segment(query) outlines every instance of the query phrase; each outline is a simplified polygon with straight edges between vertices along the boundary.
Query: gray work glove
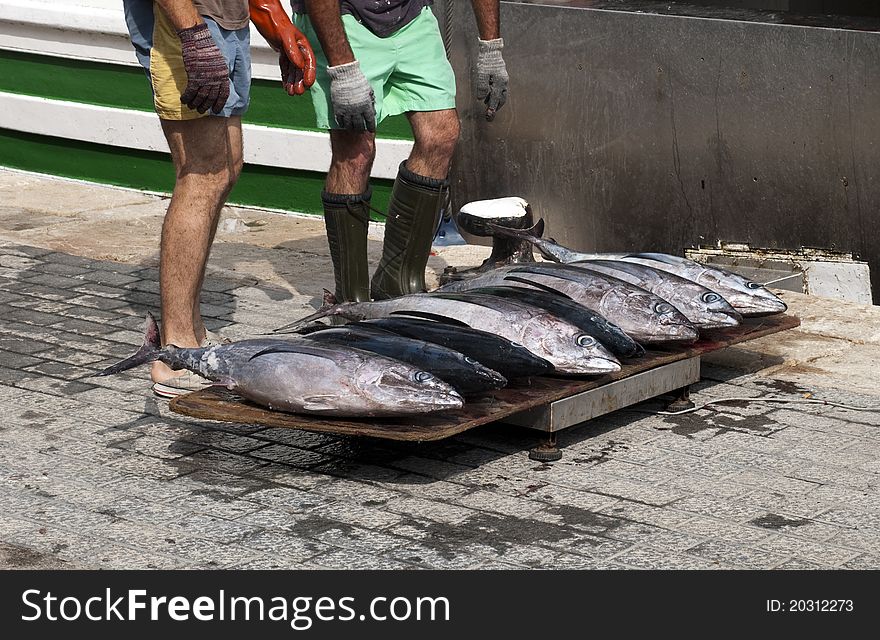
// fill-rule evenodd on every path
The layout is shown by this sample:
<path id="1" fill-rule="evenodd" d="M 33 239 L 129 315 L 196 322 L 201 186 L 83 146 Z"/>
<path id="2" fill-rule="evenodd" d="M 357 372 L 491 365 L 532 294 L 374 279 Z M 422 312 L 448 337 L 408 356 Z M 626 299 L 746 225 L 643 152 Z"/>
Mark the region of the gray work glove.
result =
<path id="1" fill-rule="evenodd" d="M 230 93 L 229 82 L 229 69 L 222 53 L 214 41 L 209 29 L 205 22 L 193 27 L 177 31 L 181 44 L 182 60 L 187 76 L 187 85 L 181 97 L 181 102 L 203 114 L 209 109 L 216 114 L 222 111 Z"/>
<path id="2" fill-rule="evenodd" d="M 487 106 L 486 115 L 487 120 L 492 120 L 496 112 L 505 104 L 507 97 L 509 78 L 501 52 L 503 48 L 503 39 L 500 38 L 488 41 L 480 40 L 475 82 L 475 97 Z"/>
<path id="3" fill-rule="evenodd" d="M 360 69 L 358 60 L 347 64 L 328 67 L 327 71 L 331 79 L 330 93 L 331 101 L 337 125 L 343 129 L 357 131 L 367 131 L 374 132 L 376 128 L 376 117 L 374 93 L 367 79 Z"/>

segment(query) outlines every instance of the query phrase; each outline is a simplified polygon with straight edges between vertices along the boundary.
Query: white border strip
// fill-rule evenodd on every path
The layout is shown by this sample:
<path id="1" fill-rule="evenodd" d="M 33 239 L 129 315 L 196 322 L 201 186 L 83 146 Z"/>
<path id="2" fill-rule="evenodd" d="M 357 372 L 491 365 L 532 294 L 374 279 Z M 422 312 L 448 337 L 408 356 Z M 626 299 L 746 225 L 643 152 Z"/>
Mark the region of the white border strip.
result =
<path id="1" fill-rule="evenodd" d="M 157 117 L 153 113 L 83 104 L 0 92 L 0 127 L 36 134 L 141 150 L 169 152 Z M 251 164 L 309 171 L 326 172 L 330 162 L 329 136 L 325 133 L 276 128 L 247 124 L 243 127 L 245 162 Z M 400 162 L 407 158 L 413 142 L 377 139 L 377 154 L 372 173 L 373 177 L 392 179 L 396 176 Z"/>
<path id="2" fill-rule="evenodd" d="M 52 56 L 134 66 L 138 64 L 128 37 L 121 0 L 94 0 L 58 3 L 36 0 L 0 0 L 0 49 L 10 50 Z M 277 64 L 277 55 L 251 24 L 252 73 L 255 78 L 276 80 L 281 76 Z"/>
<path id="3" fill-rule="evenodd" d="M 114 185 L 57 175 L 0 166 L 0 174 L 5 173 L 19 174 L 25 176 L 35 176 L 43 178 L 49 178 L 55 181 L 67 182 L 81 185 L 96 186 L 107 189 L 144 194 L 161 197 L 168 197 L 170 193 Z M 310 213 L 253 205 L 232 202 L 227 204 L 227 208 L 240 209 L 266 212 L 271 214 L 310 220 L 323 219 L 321 214 Z M 368 224 L 369 238 L 373 240 L 383 240 L 385 227 L 384 222 L 370 220 Z"/>

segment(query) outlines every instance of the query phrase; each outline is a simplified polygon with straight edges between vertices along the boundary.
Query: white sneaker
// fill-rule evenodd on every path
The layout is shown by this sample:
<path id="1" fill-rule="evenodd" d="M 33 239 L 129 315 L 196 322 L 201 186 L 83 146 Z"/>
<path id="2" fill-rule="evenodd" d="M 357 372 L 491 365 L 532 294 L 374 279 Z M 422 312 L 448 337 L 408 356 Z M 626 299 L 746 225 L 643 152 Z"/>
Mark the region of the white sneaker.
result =
<path id="1" fill-rule="evenodd" d="M 189 371 L 184 371 L 162 382 L 155 382 L 151 388 L 154 394 L 160 397 L 170 399 L 191 392 L 200 390 L 209 387 L 212 383 L 208 380 L 200 376 Z"/>
<path id="2" fill-rule="evenodd" d="M 213 332 L 206 329 L 206 336 L 200 345 L 200 347 L 206 347 L 217 346 L 232 343 L 231 339 Z"/>

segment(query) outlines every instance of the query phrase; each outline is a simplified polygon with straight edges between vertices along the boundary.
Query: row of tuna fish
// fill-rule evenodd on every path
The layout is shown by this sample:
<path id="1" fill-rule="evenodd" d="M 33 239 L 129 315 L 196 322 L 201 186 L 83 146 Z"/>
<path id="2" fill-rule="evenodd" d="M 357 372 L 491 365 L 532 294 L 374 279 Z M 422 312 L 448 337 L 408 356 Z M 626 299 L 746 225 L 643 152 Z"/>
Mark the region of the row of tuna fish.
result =
<path id="1" fill-rule="evenodd" d="M 340 417 L 374 417 L 407 415 L 460 408 L 466 396 L 502 388 L 512 378 L 557 373 L 571 375 L 601 375 L 621 370 L 620 359 L 640 356 L 646 345 L 694 341 L 701 331 L 735 326 L 745 317 L 785 312 L 785 304 L 765 288 L 734 274 L 667 254 L 580 254 L 540 237 L 541 221 L 527 232 L 496 228 L 498 234 L 512 234 L 532 242 L 551 261 L 503 266 L 467 280 L 450 283 L 433 292 L 409 295 L 385 301 L 336 303 L 331 294 L 325 294 L 325 305 L 316 313 L 277 330 L 298 335 L 254 339 L 204 348 L 160 347 L 157 323 L 148 315 L 144 344 L 137 354 L 98 374 L 109 375 L 158 359 L 176 369 L 186 368 L 272 410 Z M 343 326 L 315 325 L 316 320 L 337 315 L 351 322 Z"/>

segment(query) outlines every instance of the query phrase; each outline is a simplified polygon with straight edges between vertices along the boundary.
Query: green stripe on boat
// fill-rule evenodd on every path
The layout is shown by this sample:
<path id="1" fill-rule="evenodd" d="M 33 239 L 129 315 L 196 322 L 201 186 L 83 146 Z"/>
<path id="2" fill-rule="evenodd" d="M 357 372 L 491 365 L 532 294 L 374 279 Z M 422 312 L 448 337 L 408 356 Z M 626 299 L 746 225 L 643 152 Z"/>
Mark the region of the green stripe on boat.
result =
<path id="1" fill-rule="evenodd" d="M 156 192 L 170 192 L 173 186 L 174 174 L 169 154 L 115 147 L 54 137 L 42 136 L 0 128 L 0 165 L 13 168 Z M 320 195 L 325 177 L 324 173 L 251 165 L 245 165 L 241 178 L 229 198 L 229 203 L 255 206 L 320 215 L 323 211 Z M 372 204 L 382 211 L 386 210 L 393 181 L 375 179 L 370 182 L 374 190 Z"/>
<path id="2" fill-rule="evenodd" d="M 141 68 L 0 50 L 0 91 L 31 96 L 140 111 L 152 111 L 152 95 L 145 75 Z M 280 81 L 253 80 L 250 109 L 242 120 L 247 123 L 279 128 L 315 131 L 315 117 L 311 99 L 307 96 L 289 97 L 281 88 Z M 408 122 L 403 115 L 385 119 L 378 129 L 377 138 L 412 140 L 412 133 Z"/>

